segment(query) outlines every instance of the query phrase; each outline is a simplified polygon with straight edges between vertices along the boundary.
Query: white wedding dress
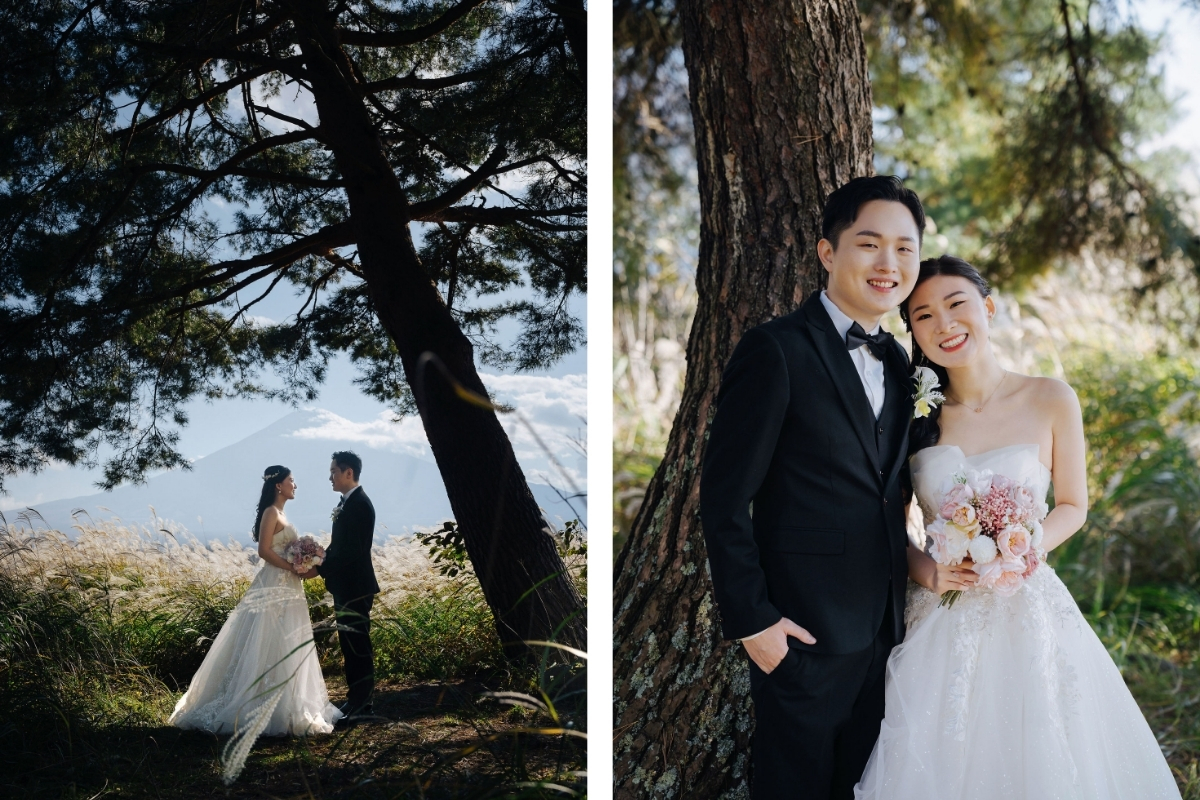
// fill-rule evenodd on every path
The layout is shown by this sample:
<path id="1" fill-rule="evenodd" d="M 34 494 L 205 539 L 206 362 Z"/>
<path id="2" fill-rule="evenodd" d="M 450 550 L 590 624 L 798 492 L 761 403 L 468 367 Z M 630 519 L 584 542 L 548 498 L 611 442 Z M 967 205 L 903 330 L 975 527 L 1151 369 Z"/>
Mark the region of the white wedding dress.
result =
<path id="1" fill-rule="evenodd" d="M 330 732 L 342 712 L 330 703 L 319 664 L 302 580 L 296 573 L 265 562 L 248 589 L 225 622 L 187 690 L 174 709 L 168 723 L 183 728 L 236 735 L 226 753 L 227 771 L 237 772 L 258 735 L 305 735 Z M 298 532 L 289 523 L 275 536 L 294 539 Z"/>
<path id="2" fill-rule="evenodd" d="M 950 607 L 939 607 L 937 595 L 910 582 L 906 612 L 907 634 L 887 663 L 885 719 L 862 779 L 855 789 L 855 800 L 1010 800 L 1014 798 L 1092 800 L 1180 798 L 1176 783 L 1154 736 L 1115 665 L 1054 570 L 1043 563 L 1017 593 L 1006 599 L 989 590 L 968 590 Z M 937 509 L 954 473 L 962 469 L 987 470 L 1033 487 L 1038 500 L 1045 499 L 1051 474 L 1038 459 L 1038 445 L 1015 445 L 967 457 L 957 446 L 936 446 L 919 451 L 910 461 L 915 489 L 923 509 Z"/>

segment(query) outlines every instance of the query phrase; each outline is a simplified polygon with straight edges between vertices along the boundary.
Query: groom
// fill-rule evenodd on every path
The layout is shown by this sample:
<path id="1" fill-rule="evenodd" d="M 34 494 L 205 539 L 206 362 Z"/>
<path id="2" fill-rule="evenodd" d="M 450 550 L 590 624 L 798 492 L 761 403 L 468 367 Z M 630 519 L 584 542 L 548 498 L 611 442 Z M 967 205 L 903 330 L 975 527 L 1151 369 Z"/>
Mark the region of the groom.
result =
<path id="1" fill-rule="evenodd" d="M 851 798 L 879 732 L 884 702 L 884 669 L 890 649 L 902 639 L 907 571 L 905 517 L 901 483 L 913 405 L 905 350 L 878 327 L 880 319 L 909 295 L 917 278 L 924 213 L 918 197 L 893 176 L 856 178 L 828 196 L 817 254 L 828 273 L 828 290 L 812 295 L 797 311 L 745 332 L 724 372 L 703 466 L 699 502 L 712 579 L 726 639 L 740 639 L 748 655 L 756 726 L 753 744 L 753 798 Z"/>
<path id="2" fill-rule="evenodd" d="M 315 573 L 322 576 L 333 599 L 347 687 L 347 700 L 341 709 L 347 722 L 353 717 L 373 714 L 372 699 L 374 685 L 373 654 L 370 639 L 370 612 L 375 594 L 380 591 L 370 557 L 376 514 L 370 500 L 358 482 L 362 466 L 362 460 L 351 451 L 333 452 L 330 468 L 330 480 L 333 489 L 343 496 L 332 516 L 332 537 L 323 563 L 315 567 Z"/>

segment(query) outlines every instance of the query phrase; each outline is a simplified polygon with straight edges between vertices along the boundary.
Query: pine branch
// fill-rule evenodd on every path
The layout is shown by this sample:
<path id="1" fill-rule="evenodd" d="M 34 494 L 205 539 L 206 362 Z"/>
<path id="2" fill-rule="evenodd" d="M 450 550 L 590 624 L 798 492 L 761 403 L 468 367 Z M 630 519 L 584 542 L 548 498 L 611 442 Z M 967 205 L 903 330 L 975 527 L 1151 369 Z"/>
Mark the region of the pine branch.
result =
<path id="1" fill-rule="evenodd" d="M 193 111 L 206 104 L 214 98 L 272 71 L 270 67 L 262 66 L 218 84 L 196 96 L 181 100 L 169 108 L 141 121 L 135 119 L 129 127 L 115 131 L 111 134 L 114 139 L 121 139 L 176 116 L 186 111 Z"/>
<path id="2" fill-rule="evenodd" d="M 341 29 L 337 31 L 339 43 L 372 47 L 395 47 L 413 45 L 427 40 L 445 31 L 475 8 L 489 0 L 463 0 L 436 20 L 428 24 L 407 30 L 385 31 L 378 32 Z"/>
<path id="3" fill-rule="evenodd" d="M 418 221 L 427 222 L 446 222 L 467 223 L 479 225 L 502 226 L 516 224 L 526 224 L 551 232 L 586 231 L 586 224 L 572 225 L 559 225 L 543 222 L 548 218 L 567 216 L 580 216 L 586 212 L 586 206 L 573 206 L 545 209 L 533 209 L 509 207 L 484 208 L 471 206 L 453 206 L 425 216 L 414 218 Z"/>
<path id="4" fill-rule="evenodd" d="M 456 183 L 439 196 L 431 200 L 414 203 L 409 207 L 413 220 L 446 209 L 465 197 L 490 177 L 502 171 L 499 166 L 507 154 L 505 146 L 502 144 L 497 146 L 485 161 L 475 170 Z"/>
<path id="5" fill-rule="evenodd" d="M 255 178 L 275 183 L 314 188 L 343 188 L 347 184 L 341 180 L 315 178 L 304 175 L 295 174 L 289 175 L 273 172 L 269 170 L 246 167 L 233 167 L 225 169 L 207 170 L 177 164 L 152 162 L 138 165 L 139 170 L 144 171 L 163 172 L 186 175 L 206 180 L 209 184 L 222 177 L 235 176 Z"/>

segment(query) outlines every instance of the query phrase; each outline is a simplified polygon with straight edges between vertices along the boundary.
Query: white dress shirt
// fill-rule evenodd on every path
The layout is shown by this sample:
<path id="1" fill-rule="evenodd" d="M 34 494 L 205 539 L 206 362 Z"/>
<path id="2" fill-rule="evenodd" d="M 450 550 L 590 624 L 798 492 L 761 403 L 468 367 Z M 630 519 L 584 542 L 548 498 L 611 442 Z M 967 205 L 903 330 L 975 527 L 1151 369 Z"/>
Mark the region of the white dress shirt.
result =
<path id="1" fill-rule="evenodd" d="M 885 387 L 883 362 L 874 356 L 865 344 L 850 352 L 876 419 L 880 416 L 884 402 Z M 839 309 L 833 301 L 828 298 L 826 291 L 821 291 L 820 300 L 831 317 L 840 338 L 844 341 L 854 321 Z M 874 329 L 868 333 L 873 336 L 881 331 L 881 326 L 877 323 Z"/>
<path id="2" fill-rule="evenodd" d="M 361 484 L 356 486 L 347 492 L 342 494 L 342 500 L 343 504 L 353 492 L 360 488 Z"/>
<path id="3" fill-rule="evenodd" d="M 885 389 L 883 362 L 876 358 L 865 344 L 849 353 L 854 363 L 875 416 L 877 420 L 883 408 Z M 848 332 L 854 323 L 827 295 L 823 289 L 819 297 L 832 320 L 840 338 L 844 342 Z M 765 630 L 750 636 L 742 637 L 741 642 L 755 638 L 765 632 Z M 872 335 L 877 334 L 882 328 L 877 323 L 875 328 L 867 333 Z"/>

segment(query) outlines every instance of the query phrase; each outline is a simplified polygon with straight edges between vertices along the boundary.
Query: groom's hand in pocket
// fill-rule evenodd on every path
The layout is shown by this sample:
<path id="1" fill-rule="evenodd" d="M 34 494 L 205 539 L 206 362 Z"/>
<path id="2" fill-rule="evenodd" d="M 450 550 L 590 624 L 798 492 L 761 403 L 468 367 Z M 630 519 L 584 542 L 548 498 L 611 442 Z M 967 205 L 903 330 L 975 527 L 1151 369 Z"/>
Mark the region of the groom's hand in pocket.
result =
<path id="1" fill-rule="evenodd" d="M 752 638 L 741 641 L 751 659 L 765 673 L 770 673 L 781 663 L 788 653 L 787 637 L 792 636 L 807 644 L 816 644 L 816 639 L 809 632 L 789 619 L 783 618 L 774 625 Z"/>

